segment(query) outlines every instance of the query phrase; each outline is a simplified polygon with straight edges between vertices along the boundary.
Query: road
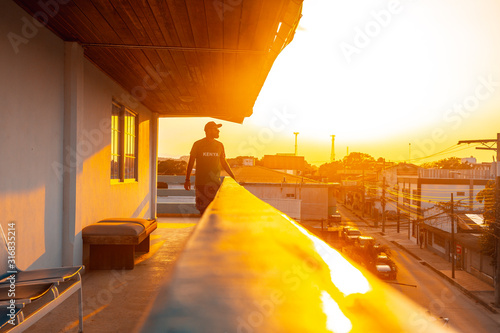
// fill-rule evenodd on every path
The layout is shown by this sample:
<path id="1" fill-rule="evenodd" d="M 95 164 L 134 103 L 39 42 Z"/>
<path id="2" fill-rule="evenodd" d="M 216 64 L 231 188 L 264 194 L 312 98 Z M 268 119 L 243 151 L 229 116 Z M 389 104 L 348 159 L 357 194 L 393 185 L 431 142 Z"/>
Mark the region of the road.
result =
<path id="1" fill-rule="evenodd" d="M 357 226 L 362 233 L 374 237 L 378 243 L 390 246 L 392 252 L 392 256 L 398 267 L 398 274 L 397 281 L 388 281 L 389 285 L 432 313 L 435 317 L 449 317 L 449 325 L 458 332 L 478 332 L 500 332 L 500 314 L 494 314 L 468 297 L 429 268 L 423 265 L 415 258 L 393 244 L 381 235 L 380 230 L 369 226 L 341 205 L 339 209 L 344 223 Z"/>

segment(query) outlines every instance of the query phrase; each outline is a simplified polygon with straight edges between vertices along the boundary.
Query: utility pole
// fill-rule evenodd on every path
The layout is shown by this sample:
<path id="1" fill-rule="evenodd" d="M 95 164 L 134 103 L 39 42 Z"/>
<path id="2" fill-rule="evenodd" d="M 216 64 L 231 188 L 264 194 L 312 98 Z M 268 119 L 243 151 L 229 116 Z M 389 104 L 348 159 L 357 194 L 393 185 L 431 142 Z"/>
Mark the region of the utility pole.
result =
<path id="1" fill-rule="evenodd" d="M 362 174 L 362 207 L 361 216 L 364 217 L 365 199 L 366 199 L 365 194 L 365 172 L 364 167 L 363 165 Z"/>
<path id="2" fill-rule="evenodd" d="M 484 147 L 476 147 L 476 149 L 491 150 L 496 151 L 495 180 L 495 212 L 494 233 L 496 241 L 496 262 L 494 282 L 495 286 L 494 297 L 494 302 L 497 307 L 500 307 L 500 174 L 499 170 L 500 152 L 500 133 L 497 133 L 497 139 L 475 140 L 460 140 L 457 145 L 465 143 L 469 144 L 472 143 L 481 143 Z M 495 145 L 496 143 L 496 147 L 492 147 Z"/>
<path id="3" fill-rule="evenodd" d="M 397 232 L 399 235 L 400 231 L 400 211 L 398 206 L 397 208 Z"/>
<path id="4" fill-rule="evenodd" d="M 399 199 L 399 184 L 398 187 L 396 194 L 397 194 L 396 200 L 397 206 L 397 232 L 399 235 L 400 231 L 400 216 Z"/>
<path id="5" fill-rule="evenodd" d="M 453 193 L 451 193 L 451 247 L 450 251 L 452 255 L 452 277 L 454 280 L 455 276 L 455 264 L 456 248 L 455 244 L 454 219 L 454 204 Z"/>
<path id="6" fill-rule="evenodd" d="M 335 140 L 335 135 L 331 135 L 332 140 L 331 151 L 331 155 L 330 162 L 334 162 L 335 160 L 335 144 L 334 146 Z"/>
<path id="7" fill-rule="evenodd" d="M 385 233 L 386 213 L 386 186 L 385 167 L 385 158 L 383 161 L 383 166 L 382 171 L 383 175 L 382 190 L 382 198 L 381 202 L 382 206 L 382 233 Z"/>
<path id="8" fill-rule="evenodd" d="M 383 212 L 382 213 L 382 233 L 385 233 L 386 213 L 385 212 L 386 201 L 385 196 L 386 193 L 385 188 L 386 179 L 385 176 L 383 176 L 382 195 L 382 208 Z"/>
<path id="9" fill-rule="evenodd" d="M 298 147 L 297 144 L 297 137 L 299 133 L 300 132 L 295 132 L 293 133 L 295 136 L 295 156 L 297 156 Z"/>

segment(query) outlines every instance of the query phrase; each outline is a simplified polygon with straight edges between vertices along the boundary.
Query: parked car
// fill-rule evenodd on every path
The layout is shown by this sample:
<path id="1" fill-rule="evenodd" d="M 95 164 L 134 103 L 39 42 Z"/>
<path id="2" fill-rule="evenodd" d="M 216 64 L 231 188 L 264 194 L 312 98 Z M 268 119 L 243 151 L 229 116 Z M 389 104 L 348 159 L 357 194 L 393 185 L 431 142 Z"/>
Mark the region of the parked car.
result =
<path id="1" fill-rule="evenodd" d="M 383 254 L 379 254 L 377 258 L 375 263 L 375 267 L 376 275 L 381 278 L 384 279 L 395 280 L 397 276 L 397 267 L 396 265 L 386 254 L 382 253 Z"/>
<path id="2" fill-rule="evenodd" d="M 361 235 L 356 239 L 356 243 L 361 247 L 365 247 L 370 244 L 375 245 L 375 240 L 373 237 L 369 236 L 365 236 Z"/>
<path id="3" fill-rule="evenodd" d="M 347 228 L 343 235 L 346 242 L 353 243 L 361 236 L 361 233 L 359 229 L 353 228 Z"/>
<path id="4" fill-rule="evenodd" d="M 345 226 L 341 226 L 340 233 L 341 233 L 341 237 L 344 239 L 345 238 L 345 234 L 348 229 L 354 228 L 353 226 L 347 225 L 343 225 Z"/>
<path id="5" fill-rule="evenodd" d="M 328 219 L 328 223 L 331 224 L 340 224 L 342 222 L 342 218 L 340 214 L 338 213 L 334 213 L 336 214 L 329 215 Z"/>

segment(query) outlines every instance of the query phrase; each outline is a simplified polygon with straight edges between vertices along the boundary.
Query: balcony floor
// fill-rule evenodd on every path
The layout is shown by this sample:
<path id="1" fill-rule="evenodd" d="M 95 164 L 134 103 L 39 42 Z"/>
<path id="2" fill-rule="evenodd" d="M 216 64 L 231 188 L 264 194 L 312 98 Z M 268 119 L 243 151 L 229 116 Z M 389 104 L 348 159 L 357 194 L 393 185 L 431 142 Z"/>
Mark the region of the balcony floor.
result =
<path id="1" fill-rule="evenodd" d="M 199 218 L 187 217 L 163 217 L 158 219 L 158 227 L 151 236 L 151 252 L 136 257 L 134 270 L 117 270 L 87 271 L 82 278 L 83 288 L 84 332 L 138 332 L 142 326 L 150 311 L 160 286 L 168 277 L 175 261 L 183 249 Z M 66 301 L 40 320 L 26 331 L 31 333 L 62 332 L 78 332 L 78 299 L 76 293 Z"/>

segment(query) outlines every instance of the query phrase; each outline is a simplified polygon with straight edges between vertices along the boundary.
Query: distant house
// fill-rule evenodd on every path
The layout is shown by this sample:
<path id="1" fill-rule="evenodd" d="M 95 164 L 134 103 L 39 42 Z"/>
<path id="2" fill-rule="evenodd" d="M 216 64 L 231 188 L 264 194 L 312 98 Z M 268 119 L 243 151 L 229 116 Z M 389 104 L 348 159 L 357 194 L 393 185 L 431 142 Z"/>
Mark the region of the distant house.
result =
<path id="1" fill-rule="evenodd" d="M 239 157 L 228 159 L 227 160 L 229 165 L 233 168 L 233 167 L 248 166 L 255 166 L 255 162 L 256 158 L 252 156 L 237 156 Z"/>
<path id="2" fill-rule="evenodd" d="M 261 165 L 267 168 L 276 170 L 290 174 L 295 175 L 301 175 L 305 168 L 306 164 L 304 156 L 296 156 L 292 154 L 278 154 L 274 155 L 264 155 L 261 161 Z"/>
<path id="3" fill-rule="evenodd" d="M 435 205 L 440 202 L 450 202 L 452 193 L 456 204 L 460 205 L 469 212 L 475 212 L 483 210 L 483 205 L 476 200 L 476 194 L 484 188 L 489 180 L 494 179 L 494 174 L 493 169 L 461 169 L 457 170 L 439 169 L 427 169 L 419 168 L 417 174 L 398 177 L 398 208 L 409 215 L 412 221 L 416 221 L 421 220 L 428 221 L 430 217 L 436 214 Z M 419 226 L 418 222 L 411 222 L 411 237 L 417 241 L 419 234 L 418 230 Z"/>
<path id="4" fill-rule="evenodd" d="M 293 218 L 299 220 L 323 220 L 327 219 L 329 214 L 335 212 L 336 201 L 334 195 L 334 190 L 339 184 L 328 184 L 274 170 L 259 166 L 252 167 L 237 167 L 232 169 L 238 182 L 257 197 Z"/>
<path id="5" fill-rule="evenodd" d="M 490 164 L 480 164 L 471 169 L 426 169 L 411 165 L 399 165 L 389 169 L 384 172 L 386 183 L 386 210 L 397 210 L 400 214 L 410 218 L 404 221 L 407 227 L 402 228 L 408 230 L 408 237 L 417 243 L 430 249 L 439 255 L 450 260 L 453 251 L 451 239 L 451 218 L 448 212 L 438 208 L 438 204 L 450 204 L 452 194 L 457 218 L 455 233 L 456 243 L 461 252 L 457 259 L 458 266 L 477 276 L 487 282 L 492 283 L 493 269 L 490 263 L 491 259 L 481 253 L 479 239 L 483 226 L 483 219 L 481 213 L 484 208 L 483 204 L 476 200 L 477 193 L 484 189 L 489 180 L 494 179 L 494 166 Z"/>
<path id="6" fill-rule="evenodd" d="M 480 236 L 485 226 L 482 214 L 466 213 L 455 214 L 455 231 L 454 229 L 455 248 L 453 248 L 451 236 L 451 218 L 449 214 L 441 214 L 441 215 L 426 221 L 421 226 L 425 233 L 425 247 L 444 258 L 451 260 L 454 252 L 456 251 L 456 265 L 457 269 L 462 269 L 474 275 L 493 286 L 494 268 L 492 264 L 492 258 L 482 253 L 480 243 Z"/>

